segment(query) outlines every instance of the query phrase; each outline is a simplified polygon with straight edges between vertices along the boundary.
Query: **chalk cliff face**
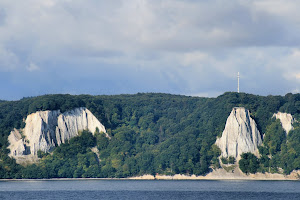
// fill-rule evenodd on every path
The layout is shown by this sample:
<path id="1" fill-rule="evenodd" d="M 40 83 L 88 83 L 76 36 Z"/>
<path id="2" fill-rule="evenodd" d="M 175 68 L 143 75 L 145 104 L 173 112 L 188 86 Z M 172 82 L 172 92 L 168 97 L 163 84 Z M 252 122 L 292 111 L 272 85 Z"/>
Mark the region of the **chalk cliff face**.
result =
<path id="1" fill-rule="evenodd" d="M 276 113 L 272 116 L 275 117 L 277 119 L 279 119 L 281 123 L 284 130 L 285 130 L 286 134 L 288 134 L 290 130 L 293 130 L 293 126 L 292 125 L 295 121 L 295 120 L 291 114 L 278 112 L 279 113 Z"/>
<path id="2" fill-rule="evenodd" d="M 221 150 L 223 154 L 220 156 L 227 157 L 232 156 L 239 160 L 242 153 L 250 152 L 258 155 L 258 146 L 262 144 L 261 135 L 254 120 L 250 117 L 250 113 L 247 109 L 240 107 L 233 108 L 233 109 L 226 122 L 225 128 L 222 134 L 222 137 L 217 139 L 216 144 Z"/>
<path id="3" fill-rule="evenodd" d="M 8 138 L 10 145 L 9 147 L 11 151 L 9 155 L 14 157 L 28 155 L 36 155 L 38 150 L 45 152 L 51 151 L 54 147 L 66 142 L 71 138 L 77 136 L 79 131 L 86 130 L 86 129 L 93 133 L 97 130 L 95 129 L 98 128 L 100 132 L 104 132 L 107 136 L 105 128 L 89 110 L 85 108 L 77 108 L 61 114 L 59 110 L 53 111 L 40 111 L 27 116 L 26 121 L 26 125 L 24 129 L 20 130 L 13 130 Z"/>

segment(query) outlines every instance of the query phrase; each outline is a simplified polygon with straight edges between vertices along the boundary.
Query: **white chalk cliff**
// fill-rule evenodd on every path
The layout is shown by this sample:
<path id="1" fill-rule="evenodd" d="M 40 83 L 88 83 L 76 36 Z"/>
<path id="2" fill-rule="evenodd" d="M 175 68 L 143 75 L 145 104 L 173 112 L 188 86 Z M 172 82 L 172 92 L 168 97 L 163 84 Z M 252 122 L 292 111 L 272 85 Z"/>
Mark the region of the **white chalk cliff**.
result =
<path id="1" fill-rule="evenodd" d="M 240 155 L 243 153 L 249 152 L 253 153 L 257 155 L 258 153 L 258 146 L 262 144 L 261 135 L 254 120 L 250 117 L 250 113 L 247 109 L 240 107 L 234 107 L 226 122 L 225 128 L 223 132 L 221 138 L 216 139 L 216 145 L 220 148 L 222 153 L 221 156 L 226 157 L 232 156 L 238 160 L 240 159 Z"/>
<path id="2" fill-rule="evenodd" d="M 289 132 L 289 131 L 294 129 L 293 126 L 293 122 L 294 124 L 295 120 L 292 115 L 288 113 L 283 113 L 280 112 L 276 113 L 272 116 L 275 117 L 277 119 L 279 119 L 282 125 L 282 126 L 286 133 L 287 135 Z"/>
<path id="3" fill-rule="evenodd" d="M 52 111 L 39 111 L 35 113 L 28 115 L 26 119 L 26 125 L 24 129 L 20 130 L 14 129 L 9 136 L 8 140 L 10 144 L 8 148 L 10 149 L 10 156 L 15 157 L 27 155 L 36 155 L 38 150 L 45 152 L 49 152 L 56 146 L 58 146 L 62 143 L 64 143 L 73 137 L 78 136 L 78 132 L 84 130 L 88 130 L 93 133 L 95 132 L 97 128 L 107 136 L 105 128 L 98 120 L 88 109 L 84 108 L 77 108 L 72 110 L 62 113 L 58 110 Z"/>

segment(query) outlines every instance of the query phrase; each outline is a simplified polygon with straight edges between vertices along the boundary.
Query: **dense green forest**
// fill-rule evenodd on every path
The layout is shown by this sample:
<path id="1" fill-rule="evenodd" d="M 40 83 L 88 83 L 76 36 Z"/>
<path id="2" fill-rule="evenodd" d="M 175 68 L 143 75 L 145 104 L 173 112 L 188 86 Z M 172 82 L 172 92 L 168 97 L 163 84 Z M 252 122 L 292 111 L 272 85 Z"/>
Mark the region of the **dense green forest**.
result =
<path id="1" fill-rule="evenodd" d="M 255 120 L 261 133 L 265 133 L 264 145 L 259 149 L 261 154 L 260 159 L 250 154 L 244 155 L 240 163 L 245 173 L 266 172 L 278 172 L 281 168 L 287 174 L 296 169 L 300 169 L 300 126 L 295 123 L 295 129 L 286 136 L 277 120 L 272 119 L 272 115 L 278 111 L 291 113 L 296 119 L 300 119 L 300 94 L 288 94 L 284 96 L 261 96 L 242 93 L 231 93 L 227 92 L 216 98 L 205 98 L 155 93 L 141 93 L 133 95 L 115 95 L 111 96 L 105 95 L 96 96 L 84 95 L 48 95 L 36 97 L 24 98 L 18 101 L 0 101 L 0 178 L 43 178 L 66 177 L 126 177 L 147 174 L 189 174 L 204 175 L 210 171 L 211 167 L 216 168 L 220 166 L 219 159 L 220 151 L 214 144 L 217 136 L 220 136 L 225 126 L 225 122 L 233 107 L 241 106 L 250 110 L 252 116 Z M 111 139 L 106 138 L 102 133 L 91 134 L 84 130 L 78 137 L 72 139 L 67 143 L 55 148 L 51 154 L 39 153 L 40 163 L 28 166 L 23 166 L 16 164 L 15 160 L 6 156 L 9 152 L 7 138 L 13 128 L 21 128 L 25 126 L 23 120 L 28 114 L 43 110 L 57 110 L 66 111 L 78 107 L 87 107 L 99 120 L 105 127 Z M 90 149 L 96 146 L 99 151 L 99 157 Z"/>

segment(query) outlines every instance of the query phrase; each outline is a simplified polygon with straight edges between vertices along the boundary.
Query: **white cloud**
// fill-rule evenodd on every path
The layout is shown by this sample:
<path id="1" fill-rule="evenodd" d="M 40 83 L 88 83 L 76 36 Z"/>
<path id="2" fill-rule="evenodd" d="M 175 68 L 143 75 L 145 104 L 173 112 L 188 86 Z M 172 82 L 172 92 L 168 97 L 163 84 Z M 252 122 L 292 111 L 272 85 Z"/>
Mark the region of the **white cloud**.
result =
<path id="1" fill-rule="evenodd" d="M 210 56 L 206 54 L 201 52 L 188 52 L 184 54 L 183 53 L 183 57 L 182 62 L 183 66 L 197 65 L 200 66 L 202 65 L 202 63 L 210 59 L 209 57 Z"/>
<path id="2" fill-rule="evenodd" d="M 284 17 L 289 17 L 296 14 L 297 15 L 299 14 L 298 9 L 298 8 L 300 5 L 300 4 L 298 1 L 290 0 L 275 0 L 277 1 L 271 0 L 254 0 L 253 3 L 254 7 L 258 10 L 263 11 L 269 12 L 267 13 L 278 15 Z"/>
<path id="3" fill-rule="evenodd" d="M 38 66 L 34 63 L 30 62 L 29 66 L 26 68 L 29 72 L 31 72 L 36 71 L 40 69 L 39 66 Z"/>

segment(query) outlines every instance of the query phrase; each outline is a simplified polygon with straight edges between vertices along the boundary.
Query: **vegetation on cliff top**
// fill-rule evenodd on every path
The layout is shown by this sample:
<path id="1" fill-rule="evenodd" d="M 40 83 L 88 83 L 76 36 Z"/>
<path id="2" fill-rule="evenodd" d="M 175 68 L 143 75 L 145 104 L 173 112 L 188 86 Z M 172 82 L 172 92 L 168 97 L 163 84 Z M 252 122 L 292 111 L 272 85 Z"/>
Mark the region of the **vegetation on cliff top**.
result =
<path id="1" fill-rule="evenodd" d="M 214 144 L 217 136 L 220 136 L 224 128 L 227 118 L 233 107 L 241 106 L 250 110 L 252 116 L 255 120 L 261 133 L 265 133 L 266 141 L 260 151 L 262 156 L 258 161 L 257 170 L 264 171 L 277 171 L 280 167 L 287 173 L 300 168 L 300 130 L 297 126 L 286 138 L 276 120 L 272 120 L 272 114 L 278 111 L 291 113 L 296 119 L 300 119 L 300 94 L 288 94 L 284 96 L 270 96 L 266 97 L 241 93 L 226 93 L 216 98 L 203 98 L 164 94 L 149 94 L 98 96 L 81 95 L 77 96 L 67 95 L 48 95 L 30 98 L 25 98 L 18 101 L 8 101 L 0 102 L 0 178 L 40 178 L 63 177 L 124 177 L 158 173 L 171 175 L 177 173 L 203 175 L 210 171 L 210 166 L 219 167 L 219 162 L 217 157 L 221 154 Z M 101 134 L 92 135 L 84 132 L 81 136 L 55 149 L 52 155 L 40 154 L 42 158 L 39 164 L 24 167 L 16 164 L 14 160 L 7 156 L 7 137 L 12 129 L 24 127 L 23 119 L 29 114 L 41 110 L 55 110 L 59 109 L 63 112 L 67 110 L 82 106 L 86 107 L 103 123 L 111 137 L 110 141 Z M 100 159 L 90 150 L 93 145 L 98 146 Z M 95 143 L 81 143 L 82 138 L 93 141 Z"/>

